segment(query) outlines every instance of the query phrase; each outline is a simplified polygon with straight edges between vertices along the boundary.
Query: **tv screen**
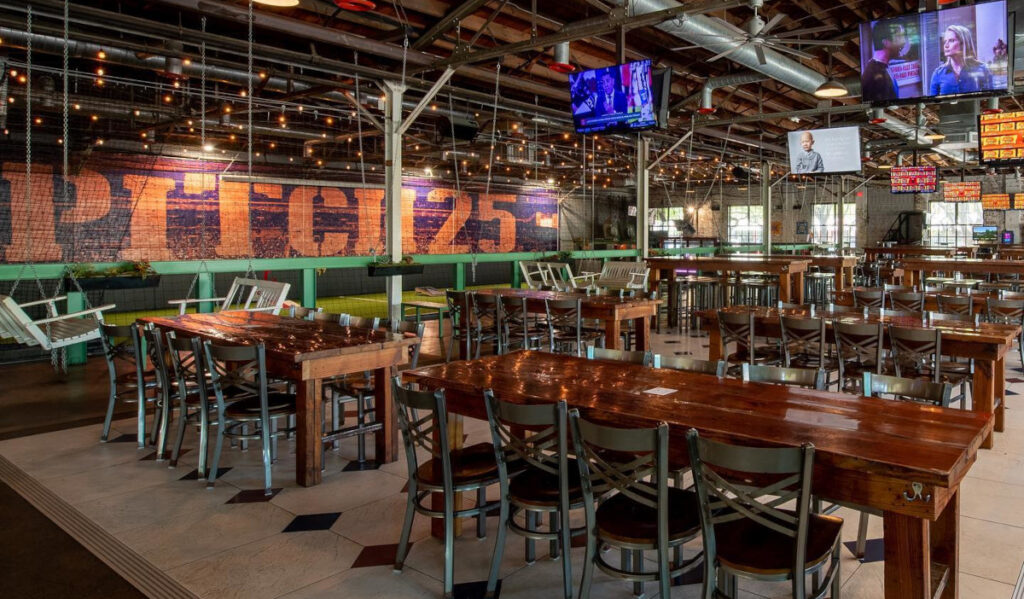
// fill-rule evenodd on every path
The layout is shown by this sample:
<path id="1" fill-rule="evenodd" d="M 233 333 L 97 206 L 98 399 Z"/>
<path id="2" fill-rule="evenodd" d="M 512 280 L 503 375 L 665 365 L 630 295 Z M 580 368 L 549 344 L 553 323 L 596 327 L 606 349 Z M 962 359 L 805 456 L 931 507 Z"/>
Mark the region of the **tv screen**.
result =
<path id="1" fill-rule="evenodd" d="M 890 172 L 891 180 L 891 193 L 895 194 L 914 193 L 934 193 L 937 189 L 937 168 L 933 166 L 898 166 L 892 168 Z"/>
<path id="2" fill-rule="evenodd" d="M 1017 111 L 997 114 L 984 114 L 979 116 L 979 163 L 986 165 L 1011 165 L 1024 164 L 1024 111 Z"/>
<path id="3" fill-rule="evenodd" d="M 1002 244 L 1014 244 L 1014 232 L 1011 230 L 1003 230 L 1002 233 Z"/>
<path id="4" fill-rule="evenodd" d="M 980 181 L 971 181 L 969 182 L 945 182 L 943 186 L 943 199 L 947 202 L 976 202 L 981 200 L 981 185 Z"/>
<path id="5" fill-rule="evenodd" d="M 861 151 L 859 126 L 800 131 L 788 132 L 788 148 L 791 174 L 823 174 L 856 172 L 861 169 Z"/>
<path id="6" fill-rule="evenodd" d="M 1011 60 L 1005 0 L 913 14 L 863 23 L 860 29 L 862 95 L 864 102 L 888 105 L 928 98 L 1003 93 L 1007 92 L 1009 65 Z"/>
<path id="7" fill-rule="evenodd" d="M 667 104 L 658 97 L 668 92 L 668 86 L 662 85 L 656 90 L 650 59 L 604 68 L 571 73 L 569 79 L 573 117 L 575 128 L 578 133 L 624 132 L 654 128 L 659 126 L 658 113 Z"/>
<path id="8" fill-rule="evenodd" d="M 972 237 L 974 241 L 983 242 L 995 242 L 999 239 L 998 229 L 996 226 L 984 225 L 972 227 Z"/>

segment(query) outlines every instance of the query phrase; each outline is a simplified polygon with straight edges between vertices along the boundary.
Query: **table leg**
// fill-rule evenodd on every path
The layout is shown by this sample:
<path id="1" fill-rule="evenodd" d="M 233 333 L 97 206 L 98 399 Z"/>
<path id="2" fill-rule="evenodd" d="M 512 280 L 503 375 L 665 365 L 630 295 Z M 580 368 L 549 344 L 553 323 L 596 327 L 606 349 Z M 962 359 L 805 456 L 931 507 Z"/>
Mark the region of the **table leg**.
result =
<path id="1" fill-rule="evenodd" d="M 296 425 L 296 482 L 302 486 L 313 486 L 321 483 L 321 462 L 322 458 L 321 437 L 322 426 L 321 397 L 322 388 L 320 379 L 298 381 L 296 387 L 297 394 L 296 401 L 297 408 Z"/>
<path id="2" fill-rule="evenodd" d="M 779 301 L 790 303 L 791 302 L 792 280 L 789 272 L 785 273 L 780 273 L 779 278 Z"/>
<path id="3" fill-rule="evenodd" d="M 623 349 L 623 344 L 621 338 L 621 334 L 620 321 L 616 320 L 613 318 L 605 319 L 605 327 L 606 331 L 605 342 L 605 347 L 609 349 Z"/>
<path id="4" fill-rule="evenodd" d="M 794 286 L 793 291 L 795 298 L 795 303 L 800 304 L 804 304 L 804 274 L 802 271 L 794 273 L 792 277 Z"/>
<path id="5" fill-rule="evenodd" d="M 709 360 L 714 361 L 720 360 L 724 358 L 724 350 L 720 331 L 716 322 L 715 326 L 709 326 Z"/>
<path id="6" fill-rule="evenodd" d="M 994 414 L 994 403 L 996 375 L 995 370 L 996 362 L 991 360 L 976 359 L 973 380 L 973 411 L 988 414 Z M 991 449 L 994 443 L 993 435 L 991 433 L 982 443 L 982 448 Z"/>
<path id="7" fill-rule="evenodd" d="M 375 408 L 375 419 L 382 424 L 382 429 L 375 437 L 375 459 L 378 464 L 394 462 L 397 457 L 398 449 L 398 428 L 392 400 L 392 383 L 390 379 L 391 368 L 379 368 L 374 371 Z"/>
<path id="8" fill-rule="evenodd" d="M 845 268 L 837 268 L 834 277 L 834 290 L 839 291 L 843 290 L 845 286 Z"/>
<path id="9" fill-rule="evenodd" d="M 642 317 L 633 320 L 636 336 L 636 346 L 634 349 L 645 351 L 650 350 L 650 317 Z"/>
<path id="10" fill-rule="evenodd" d="M 883 515 L 884 525 L 884 596 L 888 599 L 931 599 L 931 560 L 930 523 L 925 519 L 885 511 Z"/>
<path id="11" fill-rule="evenodd" d="M 958 595 L 958 577 L 959 561 L 958 557 L 959 531 L 959 490 L 957 489 L 951 496 L 939 519 L 931 523 L 931 538 L 932 560 L 947 567 L 949 572 L 946 585 L 939 596 L 943 599 L 955 599 Z"/>
<path id="12" fill-rule="evenodd" d="M 449 450 L 461 449 L 464 445 L 463 438 L 463 417 L 449 412 L 447 425 L 448 429 Z M 444 522 L 442 518 L 431 518 L 431 535 L 435 538 L 444 540 Z M 444 511 L 444 493 L 431 493 L 431 508 L 438 511 Z M 459 537 L 462 532 L 462 518 L 454 518 L 454 536 Z M 454 510 L 458 511 L 462 506 L 463 492 L 455 493 L 454 504 Z M 434 430 L 435 441 L 437 426 Z"/>
<path id="13" fill-rule="evenodd" d="M 668 290 L 668 302 L 669 306 L 668 317 L 668 328 L 670 330 L 678 326 L 679 290 L 675 280 L 674 269 L 673 270 L 673 274 L 669 277 Z"/>
<path id="14" fill-rule="evenodd" d="M 449 358 L 447 350 L 447 346 L 444 339 L 444 309 L 440 308 L 438 310 L 438 338 L 444 360 L 447 362 Z"/>
<path id="15" fill-rule="evenodd" d="M 1005 405 L 1006 401 L 1005 384 L 1005 357 L 1001 357 L 995 363 L 994 369 L 996 378 L 994 398 L 998 400 L 998 404 L 995 408 L 994 431 L 999 432 L 1004 432 L 1005 426 Z"/>

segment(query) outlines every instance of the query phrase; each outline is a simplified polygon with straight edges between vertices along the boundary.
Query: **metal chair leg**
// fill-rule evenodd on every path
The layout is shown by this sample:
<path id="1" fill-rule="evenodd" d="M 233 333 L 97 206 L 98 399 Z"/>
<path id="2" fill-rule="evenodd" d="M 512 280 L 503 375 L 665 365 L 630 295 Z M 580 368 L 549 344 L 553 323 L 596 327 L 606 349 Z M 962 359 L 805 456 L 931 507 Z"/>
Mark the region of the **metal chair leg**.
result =
<path id="1" fill-rule="evenodd" d="M 506 537 L 509 514 L 509 505 L 505 489 L 502 489 L 501 499 L 499 509 L 499 516 L 495 542 L 485 595 L 485 599 L 493 599 L 497 585 Z"/>
<path id="2" fill-rule="evenodd" d="M 110 379 L 110 390 L 107 409 L 100 440 L 103 442 L 107 442 L 112 422 L 113 415 L 115 408 L 117 394 L 116 391 L 116 379 L 112 376 Z"/>
<path id="3" fill-rule="evenodd" d="M 549 512 L 549 528 L 550 532 L 556 535 L 559 531 L 559 520 L 557 511 Z M 560 557 L 559 548 L 559 542 L 557 538 L 554 538 L 549 541 L 549 555 L 552 559 L 556 559 Z"/>
<path id="4" fill-rule="evenodd" d="M 527 538 L 525 540 L 525 560 L 528 564 L 532 564 L 536 562 L 535 542 L 533 539 Z M 525 528 L 529 531 L 535 531 L 537 527 L 537 513 L 531 510 L 525 510 Z"/>
<path id="5" fill-rule="evenodd" d="M 396 559 L 394 567 L 394 571 L 399 572 L 403 569 L 404 563 L 408 548 L 408 544 L 415 514 L 415 505 L 417 492 L 416 488 L 416 484 L 414 480 L 410 480 L 408 484 L 407 495 L 407 504 L 401 533 L 398 547 L 396 553 Z"/>
<path id="6" fill-rule="evenodd" d="M 480 510 L 476 517 L 477 523 L 477 538 L 482 539 L 486 538 L 486 513 L 481 508 L 486 502 L 486 490 L 483 486 L 477 489 L 477 495 L 476 499 L 477 503 L 477 508 Z"/>
<path id="7" fill-rule="evenodd" d="M 185 432 L 188 415 L 187 405 L 183 399 L 179 403 L 179 412 L 178 429 L 175 443 L 169 464 L 169 467 L 176 468 L 180 454 Z"/>
<path id="8" fill-rule="evenodd" d="M 863 558 L 865 553 L 869 515 L 865 512 L 861 512 L 859 518 L 857 538 L 855 548 L 855 556 L 858 558 Z"/>
<path id="9" fill-rule="evenodd" d="M 211 467 L 207 477 L 207 488 L 213 488 L 218 472 L 219 462 L 223 445 L 224 439 L 225 416 L 222 410 L 218 410 L 218 428 L 217 435 Z"/>

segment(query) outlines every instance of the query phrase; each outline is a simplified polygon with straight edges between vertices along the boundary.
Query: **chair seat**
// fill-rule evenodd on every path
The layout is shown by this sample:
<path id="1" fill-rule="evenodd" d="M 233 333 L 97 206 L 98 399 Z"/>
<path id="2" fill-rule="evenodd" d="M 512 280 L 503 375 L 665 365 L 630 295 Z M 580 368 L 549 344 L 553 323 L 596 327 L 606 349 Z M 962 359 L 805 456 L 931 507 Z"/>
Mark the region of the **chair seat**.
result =
<path id="1" fill-rule="evenodd" d="M 783 574 L 792 570 L 796 540 L 748 519 L 744 519 L 715 525 L 718 558 L 725 565 L 736 570 L 761 574 Z M 829 557 L 842 529 L 843 519 L 834 516 L 811 514 L 809 516 L 805 562 L 808 568 L 818 565 Z"/>
<path id="2" fill-rule="evenodd" d="M 131 387 L 137 387 L 138 383 L 137 376 L 133 370 L 128 372 L 120 373 L 117 377 L 116 381 L 118 386 Z M 147 387 L 156 385 L 156 378 L 155 371 L 151 369 L 150 370 L 146 370 L 142 373 L 144 384 Z"/>
<path id="3" fill-rule="evenodd" d="M 512 500 L 525 504 L 552 507 L 557 506 L 559 502 L 559 477 L 535 467 L 527 467 L 524 471 L 509 481 L 509 494 Z M 582 499 L 582 489 L 578 467 L 575 460 L 569 459 L 568 464 L 568 489 L 570 502 L 575 503 Z"/>
<path id="4" fill-rule="evenodd" d="M 774 362 L 780 362 L 782 357 L 776 346 L 766 345 L 764 346 L 757 346 L 755 349 L 755 363 Z M 727 361 L 733 363 L 748 362 L 749 354 L 746 348 L 741 347 L 735 352 L 728 356 Z"/>
<path id="5" fill-rule="evenodd" d="M 657 510 L 634 501 L 621 493 L 612 497 L 599 506 L 596 511 L 596 519 L 599 535 L 624 543 L 653 544 L 657 542 Z M 668 487 L 668 502 L 670 510 L 668 520 L 669 540 L 677 540 L 691 537 L 699 533 L 699 503 L 696 493 L 673 487 Z"/>
<path id="6" fill-rule="evenodd" d="M 480 443 L 463 448 L 452 450 L 450 454 L 452 467 L 453 482 L 456 486 L 469 483 L 498 478 L 498 470 L 493 445 L 489 443 Z M 421 464 L 417 471 L 417 480 L 426 485 L 439 487 L 443 485 L 441 461 L 437 458 L 432 459 Z"/>
<path id="7" fill-rule="evenodd" d="M 235 420 L 260 420 L 261 406 L 259 398 L 253 396 L 235 402 L 225 407 L 225 414 L 228 419 Z M 268 412 L 271 417 L 287 415 L 296 413 L 295 396 L 281 393 L 268 393 Z"/>
<path id="8" fill-rule="evenodd" d="M 830 372 L 838 369 L 839 365 L 837 359 L 826 357 L 823 364 L 820 364 L 817 356 L 800 355 L 791 357 L 790 366 L 798 368 L 820 368 Z"/>

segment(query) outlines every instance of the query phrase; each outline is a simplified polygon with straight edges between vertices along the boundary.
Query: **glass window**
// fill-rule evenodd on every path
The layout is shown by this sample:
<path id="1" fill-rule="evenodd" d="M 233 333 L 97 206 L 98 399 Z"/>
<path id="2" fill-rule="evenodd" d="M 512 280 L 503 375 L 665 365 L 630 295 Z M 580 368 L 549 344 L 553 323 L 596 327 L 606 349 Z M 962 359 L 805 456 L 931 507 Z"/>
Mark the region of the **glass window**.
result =
<path id="1" fill-rule="evenodd" d="M 684 234 L 675 226 L 685 219 L 685 207 L 667 207 L 654 210 L 654 215 L 651 221 L 650 227 L 652 231 L 662 231 L 666 232 L 667 237 L 678 237 Z"/>
<path id="2" fill-rule="evenodd" d="M 837 204 L 815 204 L 812 211 L 811 234 L 811 241 L 816 244 L 836 246 L 838 242 L 838 231 Z M 844 247 L 856 247 L 856 203 L 851 202 L 843 204 L 843 239 Z"/>
<path id="3" fill-rule="evenodd" d="M 728 206 L 728 243 L 733 244 L 759 244 L 763 242 L 762 236 L 764 221 L 764 215 L 763 206 L 739 206 Z"/>
<path id="4" fill-rule="evenodd" d="M 972 227 L 983 224 L 983 210 L 980 202 L 930 202 L 927 216 L 928 240 L 930 245 L 958 246 L 973 244 Z"/>

